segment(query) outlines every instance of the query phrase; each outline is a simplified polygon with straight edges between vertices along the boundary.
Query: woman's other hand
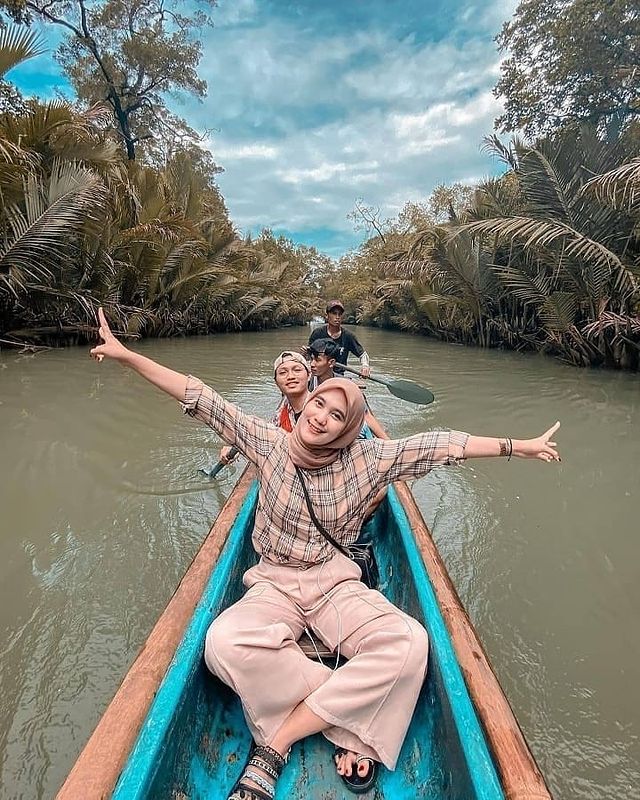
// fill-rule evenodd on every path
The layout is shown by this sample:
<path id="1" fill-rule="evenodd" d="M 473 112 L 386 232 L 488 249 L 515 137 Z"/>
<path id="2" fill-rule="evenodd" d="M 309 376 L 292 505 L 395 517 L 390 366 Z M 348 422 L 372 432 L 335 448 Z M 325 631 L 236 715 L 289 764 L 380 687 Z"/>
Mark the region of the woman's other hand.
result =
<path id="1" fill-rule="evenodd" d="M 90 356 L 100 362 L 105 357 L 117 360 L 123 360 L 130 352 L 113 334 L 108 324 L 102 308 L 99 308 L 98 312 L 99 330 L 99 335 L 104 343 L 98 345 L 90 350 Z"/>
<path id="2" fill-rule="evenodd" d="M 554 435 L 560 426 L 560 422 L 558 421 L 542 435 L 536 438 L 525 440 L 513 440 L 513 456 L 517 456 L 523 458 L 534 458 L 548 462 L 556 461 L 560 463 L 561 459 L 557 449 L 557 443 L 553 441 Z"/>
<path id="3" fill-rule="evenodd" d="M 470 435 L 467 441 L 464 453 L 464 458 L 498 457 L 511 456 L 530 459 L 534 458 L 548 462 L 560 461 L 557 445 L 553 438 L 561 423 L 557 422 L 539 437 L 525 440 L 511 439 L 504 437 L 497 438 L 493 437 L 481 437 Z"/>

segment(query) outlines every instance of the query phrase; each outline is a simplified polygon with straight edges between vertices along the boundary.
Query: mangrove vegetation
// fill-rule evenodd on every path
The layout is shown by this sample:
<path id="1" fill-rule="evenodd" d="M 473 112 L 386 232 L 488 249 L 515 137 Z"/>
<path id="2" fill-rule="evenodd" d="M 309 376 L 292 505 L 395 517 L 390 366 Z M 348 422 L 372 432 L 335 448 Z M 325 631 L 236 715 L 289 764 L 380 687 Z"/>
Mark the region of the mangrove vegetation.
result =
<path id="1" fill-rule="evenodd" d="M 79 102 L 25 100 L 3 76 L 18 63 L 42 52 L 42 43 L 28 26 L 6 26 L 0 30 L 0 332 L 4 344 L 83 341 L 94 333 L 97 306 L 103 305 L 121 330 L 137 336 L 181 335 L 256 328 L 307 321 L 315 301 L 315 290 L 308 290 L 309 277 L 326 259 L 312 247 L 299 246 L 264 229 L 258 237 L 240 236 L 233 226 L 215 180 L 219 169 L 195 132 L 165 109 L 162 93 L 178 86 L 203 94 L 205 86 L 194 77 L 200 46 L 184 47 L 180 36 L 204 20 L 171 14 L 173 33 L 168 33 L 169 4 L 153 0 L 131 3 L 108 2 L 91 4 L 78 3 L 11 3 L 13 19 L 28 23 L 35 15 L 72 28 L 72 34 L 62 47 L 61 61 L 78 92 Z"/>
<path id="2" fill-rule="evenodd" d="M 439 186 L 425 203 L 408 203 L 395 219 L 385 220 L 362 200 L 356 204 L 353 217 L 370 235 L 357 251 L 347 254 L 325 280 L 326 295 L 342 294 L 362 322 L 420 333 L 461 344 L 547 352 L 577 366 L 593 365 L 638 370 L 640 358 L 640 8 L 627 0 L 529 0 L 522 2 L 495 40 L 505 57 L 494 93 L 503 99 L 504 113 L 495 121 L 498 132 L 517 134 L 509 143 L 493 134 L 483 142 L 488 156 L 502 163 L 500 174 L 475 186 Z"/>
<path id="3" fill-rule="evenodd" d="M 504 57 L 495 90 L 505 109 L 483 147 L 495 174 L 476 185 L 439 186 L 422 202 L 408 202 L 394 219 L 386 219 L 360 199 L 350 216 L 366 234 L 361 245 L 337 261 L 264 230 L 256 239 L 237 233 L 215 180 L 219 170 L 200 136 L 166 107 L 167 92 L 176 89 L 204 97 L 206 87 L 196 73 L 201 53 L 194 31 L 209 21 L 206 9 L 155 0 L 0 0 L 6 23 L 0 31 L 0 335 L 5 342 L 51 343 L 85 340 L 92 335 L 97 306 L 104 305 L 121 330 L 135 336 L 185 335 L 303 323 L 320 309 L 319 297 L 340 296 L 355 322 L 404 330 L 470 345 L 547 352 L 571 364 L 638 370 L 640 359 L 640 14 L 636 4 L 619 0 L 530 0 L 521 3 L 495 40 Z M 30 25 L 35 18 L 67 32 L 57 56 L 76 92 L 76 102 L 27 100 L 4 76 L 13 66 L 43 50 Z"/>

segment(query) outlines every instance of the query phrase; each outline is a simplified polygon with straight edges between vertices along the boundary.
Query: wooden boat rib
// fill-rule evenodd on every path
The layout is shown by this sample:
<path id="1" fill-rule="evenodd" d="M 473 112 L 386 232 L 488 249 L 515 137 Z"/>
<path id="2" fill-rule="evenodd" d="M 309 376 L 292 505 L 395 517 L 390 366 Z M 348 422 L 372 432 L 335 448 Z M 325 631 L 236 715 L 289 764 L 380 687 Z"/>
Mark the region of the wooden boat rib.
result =
<path id="1" fill-rule="evenodd" d="M 242 476 L 194 560 L 60 790 L 58 800 L 88 798 L 193 800 L 197 797 L 224 798 L 250 743 L 236 697 L 207 673 L 201 659 L 203 637 L 212 618 L 229 599 L 225 594 L 233 585 L 239 597 L 241 574 L 248 565 L 245 546 L 257 495 L 250 468 Z M 375 533 L 379 537 L 391 528 L 402 542 L 403 553 L 393 555 L 390 547 L 378 554 L 384 576 L 390 579 L 404 607 L 427 624 L 432 646 L 429 674 L 396 773 L 383 772 L 374 797 L 398 799 L 413 797 L 496 800 L 549 800 L 550 794 L 436 549 L 416 503 L 405 484 L 395 484 L 379 516 Z M 277 798 L 341 798 L 345 793 L 335 775 L 328 745 L 319 736 L 301 743 L 278 786 Z M 184 740 L 197 730 L 197 742 L 190 744 Z M 405 563 L 413 580 L 399 574 Z"/>

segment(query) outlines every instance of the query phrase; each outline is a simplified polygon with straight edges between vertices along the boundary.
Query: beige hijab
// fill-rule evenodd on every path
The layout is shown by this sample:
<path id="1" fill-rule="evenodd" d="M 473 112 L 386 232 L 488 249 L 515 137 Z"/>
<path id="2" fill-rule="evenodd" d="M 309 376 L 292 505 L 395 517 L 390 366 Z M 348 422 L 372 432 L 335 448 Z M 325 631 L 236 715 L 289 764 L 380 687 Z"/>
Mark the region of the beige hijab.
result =
<path id="1" fill-rule="evenodd" d="M 349 380 L 341 378 L 333 378 L 324 382 L 313 391 L 306 400 L 305 406 L 315 397 L 337 389 L 343 393 L 347 405 L 345 425 L 340 435 L 331 442 L 320 447 L 309 447 L 300 440 L 296 425 L 290 435 L 288 445 L 291 458 L 294 464 L 304 469 L 318 469 L 329 464 L 338 459 L 340 451 L 354 442 L 358 435 L 363 425 L 365 411 L 365 402 L 361 391 L 354 383 Z"/>

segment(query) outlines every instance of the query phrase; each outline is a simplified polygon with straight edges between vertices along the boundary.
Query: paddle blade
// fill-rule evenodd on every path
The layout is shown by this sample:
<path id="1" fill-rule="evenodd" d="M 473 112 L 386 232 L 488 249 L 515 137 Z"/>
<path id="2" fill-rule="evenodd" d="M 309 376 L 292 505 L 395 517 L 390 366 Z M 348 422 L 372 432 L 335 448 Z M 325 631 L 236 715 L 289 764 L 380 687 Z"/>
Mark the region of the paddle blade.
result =
<path id="1" fill-rule="evenodd" d="M 386 383 L 388 390 L 395 396 L 406 401 L 416 404 L 426 405 L 432 403 L 435 399 L 433 393 L 429 390 L 412 381 L 399 379 L 397 380 L 392 380 Z"/>

